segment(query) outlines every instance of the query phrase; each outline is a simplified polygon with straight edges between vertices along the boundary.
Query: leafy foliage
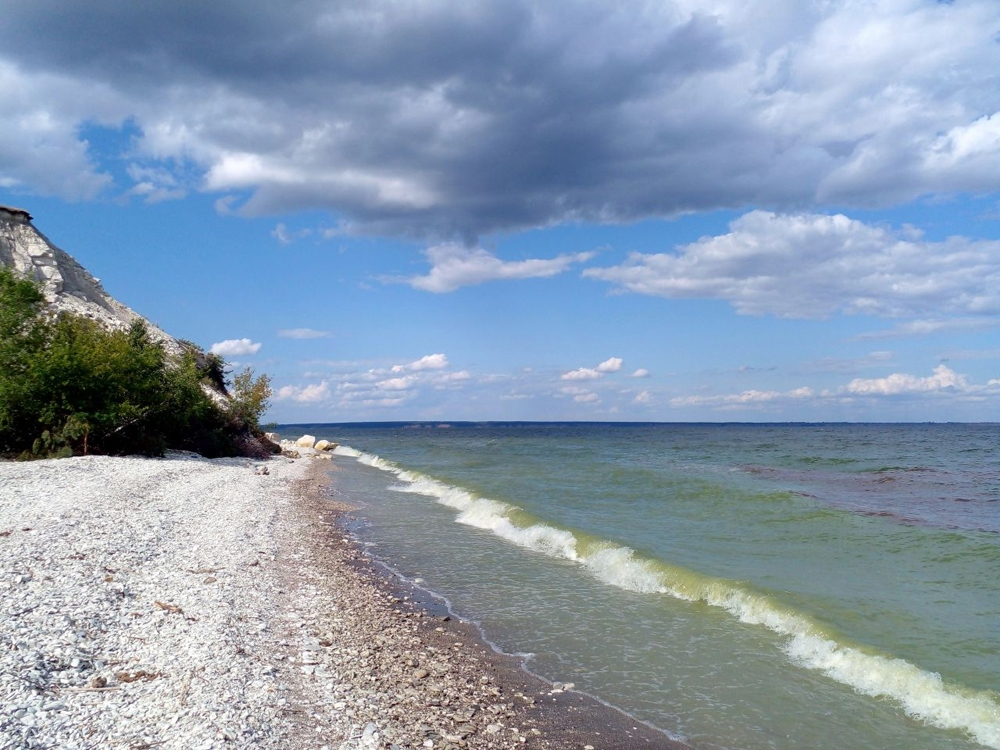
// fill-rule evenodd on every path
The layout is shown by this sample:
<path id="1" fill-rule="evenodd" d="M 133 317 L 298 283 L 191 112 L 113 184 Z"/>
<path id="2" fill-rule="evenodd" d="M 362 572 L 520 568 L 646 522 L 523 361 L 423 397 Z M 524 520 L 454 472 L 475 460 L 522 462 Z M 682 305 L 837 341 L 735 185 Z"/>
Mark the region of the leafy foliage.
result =
<path id="1" fill-rule="evenodd" d="M 253 448 L 254 435 L 271 393 L 268 376 L 254 378 L 252 370 L 237 376 L 232 399 L 223 407 L 207 393 L 205 382 L 225 373 L 225 363 L 219 358 L 209 361 L 215 369 L 207 373 L 196 352 L 189 349 L 180 362 L 168 362 L 162 347 L 150 339 L 145 323 L 137 322 L 127 331 L 107 331 L 89 319 L 64 314 L 52 319 L 44 313 L 42 294 L 33 282 L 17 278 L 9 269 L 0 268 L 0 454 L 27 458 L 89 453 L 140 453 L 159 455 L 167 448 L 188 448 L 210 456 L 233 455 Z"/>

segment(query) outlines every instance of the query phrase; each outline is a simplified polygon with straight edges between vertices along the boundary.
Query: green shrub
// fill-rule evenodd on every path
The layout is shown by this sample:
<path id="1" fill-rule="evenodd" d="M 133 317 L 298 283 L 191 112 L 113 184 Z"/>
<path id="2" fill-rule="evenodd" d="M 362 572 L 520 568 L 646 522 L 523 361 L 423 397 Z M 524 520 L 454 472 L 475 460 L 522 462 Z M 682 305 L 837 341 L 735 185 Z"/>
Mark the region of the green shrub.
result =
<path id="1" fill-rule="evenodd" d="M 16 278 L 10 269 L 0 268 L 0 454 L 27 458 L 92 453 L 161 455 L 166 448 L 188 448 L 209 456 L 235 455 L 245 450 L 255 434 L 271 393 L 268 376 L 254 377 L 252 369 L 237 376 L 228 407 L 219 407 L 205 391 L 205 380 L 215 383 L 226 368 L 221 358 L 209 358 L 210 372 L 198 364 L 199 353 L 189 349 L 179 362 L 169 363 L 161 346 L 150 339 L 145 323 L 137 322 L 127 331 L 107 331 L 89 319 L 63 314 L 55 318 L 45 316 L 42 295 L 34 282 Z"/>

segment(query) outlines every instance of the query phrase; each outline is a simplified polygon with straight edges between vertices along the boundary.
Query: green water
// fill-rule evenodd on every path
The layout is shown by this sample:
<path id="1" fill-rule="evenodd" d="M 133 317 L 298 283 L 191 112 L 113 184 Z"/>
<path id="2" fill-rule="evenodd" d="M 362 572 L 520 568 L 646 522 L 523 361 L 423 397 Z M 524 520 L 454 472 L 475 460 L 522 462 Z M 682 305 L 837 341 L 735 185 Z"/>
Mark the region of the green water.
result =
<path id="1" fill-rule="evenodd" d="M 486 636 L 507 652 L 530 652 L 529 668 L 551 679 L 568 681 L 701 748 L 1000 748 L 1000 429 L 995 426 L 541 425 L 470 425 L 441 428 L 310 426 L 309 431 L 353 448 L 337 456 L 337 491 L 359 505 L 357 532 L 376 556 L 446 597 L 457 612 L 480 622 Z"/>

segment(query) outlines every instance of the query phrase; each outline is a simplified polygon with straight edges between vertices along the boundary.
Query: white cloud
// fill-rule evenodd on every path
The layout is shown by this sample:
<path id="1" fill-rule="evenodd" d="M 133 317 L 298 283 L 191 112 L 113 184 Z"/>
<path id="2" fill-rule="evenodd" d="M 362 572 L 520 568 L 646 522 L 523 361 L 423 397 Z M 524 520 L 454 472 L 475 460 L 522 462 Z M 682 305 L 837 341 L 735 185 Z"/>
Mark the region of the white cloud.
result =
<path id="1" fill-rule="evenodd" d="M 621 369 L 623 362 L 622 358 L 612 357 L 597 365 L 596 368 L 588 368 L 584 367 L 571 371 L 567 372 L 560 376 L 561 380 L 571 381 L 588 380 L 594 380 L 602 378 L 605 374 L 617 372 Z"/>
<path id="2" fill-rule="evenodd" d="M 325 400 L 330 396 L 329 383 L 326 381 L 316 384 L 312 384 L 302 387 L 289 385 L 279 388 L 276 392 L 275 397 L 277 401 L 290 400 L 302 403 L 317 403 Z"/>
<path id="3" fill-rule="evenodd" d="M 438 370 L 447 368 L 450 365 L 446 355 L 441 352 L 436 354 L 426 355 L 417 360 L 406 365 L 394 365 L 391 369 L 392 373 L 407 372 L 416 372 L 428 370 Z"/>
<path id="4" fill-rule="evenodd" d="M 621 369 L 623 362 L 622 358 L 612 357 L 600 363 L 596 368 L 599 373 L 610 373 L 617 372 Z"/>
<path id="5" fill-rule="evenodd" d="M 404 390 L 408 390 L 412 388 L 416 382 L 415 376 L 405 376 L 403 377 L 392 378 L 380 381 L 376 385 L 377 389 L 395 391 Z"/>
<path id="6" fill-rule="evenodd" d="M 650 377 L 650 371 L 644 368 L 639 368 L 632 373 L 632 377 L 637 378 L 645 378 Z"/>
<path id="7" fill-rule="evenodd" d="M 857 395 L 893 395 L 925 393 L 936 391 L 946 391 L 961 392 L 970 389 L 966 377 L 957 373 L 942 363 L 933 369 L 933 375 L 924 378 L 902 373 L 894 373 L 886 377 L 873 379 L 864 379 L 858 378 L 851 381 L 846 388 L 847 392 Z"/>
<path id="8" fill-rule="evenodd" d="M 142 196 L 147 204 L 152 204 L 168 200 L 177 200 L 186 197 L 188 191 L 178 183 L 177 177 L 170 171 L 163 167 L 148 167 L 133 163 L 127 169 L 128 174 L 135 182 L 134 186 L 128 191 L 130 195 Z"/>
<path id="9" fill-rule="evenodd" d="M 253 342 L 248 338 L 226 340 L 212 344 L 210 348 L 210 352 L 224 357 L 254 355 L 260 350 L 262 344 Z"/>
<path id="10" fill-rule="evenodd" d="M 652 400 L 652 396 L 649 391 L 644 390 L 637 394 L 633 399 L 633 403 L 640 405 L 649 404 Z"/>
<path id="11" fill-rule="evenodd" d="M 856 336 L 854 340 L 877 340 L 924 336 L 941 333 L 984 330 L 997 327 L 1000 323 L 996 319 L 958 318 L 954 319 L 923 319 L 904 322 L 890 329 L 864 333 Z"/>
<path id="12" fill-rule="evenodd" d="M 729 234 L 705 238 L 680 248 L 676 254 L 632 254 L 626 262 L 616 267 L 584 270 L 584 276 L 612 282 L 626 291 L 672 298 L 706 298 L 727 300 L 741 314 L 772 314 L 785 317 L 822 318 L 838 312 L 894 317 L 912 317 L 930 314 L 984 315 L 1000 313 L 1000 242 L 953 237 L 941 242 L 924 241 L 908 230 L 900 232 L 865 224 L 842 215 L 782 215 L 755 210 L 732 222 Z"/>
<path id="13" fill-rule="evenodd" d="M 292 243 L 299 239 L 307 237 L 312 234 L 312 230 L 308 228 L 292 231 L 283 223 L 278 223 L 272 231 L 271 236 L 278 240 L 279 243 L 287 245 Z"/>
<path id="14" fill-rule="evenodd" d="M 574 402 L 581 403 L 598 403 L 600 400 L 599 396 L 596 393 L 590 392 L 582 394 L 574 395 Z"/>
<path id="15" fill-rule="evenodd" d="M 308 328 L 296 328 L 292 329 L 283 329 L 278 331 L 278 337 L 305 340 L 329 337 L 331 335 L 329 332 Z"/>
<path id="16" fill-rule="evenodd" d="M 461 287 L 480 284 L 488 281 L 552 277 L 565 271 L 573 264 L 583 262 L 593 257 L 594 253 L 564 254 L 551 259 L 531 259 L 519 261 L 503 261 L 480 247 L 468 248 L 456 243 L 447 243 L 426 249 L 425 254 L 433 266 L 427 275 L 412 277 L 405 281 L 415 288 L 436 293 L 452 292 Z"/>
<path id="17" fill-rule="evenodd" d="M 689 396 L 672 398 L 670 402 L 673 407 L 700 406 L 713 406 L 750 405 L 765 402 L 770 402 L 782 398 L 783 394 L 776 391 L 747 390 L 737 394 L 713 396 Z"/>
<path id="18" fill-rule="evenodd" d="M 569 381 L 580 380 L 591 380 L 603 377 L 603 373 L 591 368 L 579 368 L 579 369 L 568 372 L 561 375 L 560 379 Z"/>

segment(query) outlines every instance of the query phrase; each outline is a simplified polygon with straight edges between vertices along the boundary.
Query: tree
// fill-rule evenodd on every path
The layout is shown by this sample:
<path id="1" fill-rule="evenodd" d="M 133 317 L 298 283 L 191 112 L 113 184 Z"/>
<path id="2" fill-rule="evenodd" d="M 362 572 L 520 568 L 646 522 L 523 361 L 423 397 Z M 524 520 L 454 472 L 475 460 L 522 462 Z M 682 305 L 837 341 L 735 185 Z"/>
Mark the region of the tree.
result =
<path id="1" fill-rule="evenodd" d="M 108 331 L 89 319 L 63 313 L 53 319 L 45 313 L 41 291 L 35 282 L 17 278 L 10 269 L 0 268 L 0 454 L 43 457 L 88 453 L 140 453 L 160 455 L 169 447 L 193 449 L 210 457 L 241 454 L 258 455 L 264 449 L 254 441 L 271 393 L 269 377 L 246 370 L 235 378 L 232 397 L 221 407 L 207 392 L 206 379 L 214 383 L 226 370 L 222 358 L 209 359 L 209 371 L 199 364 L 198 353 L 191 349 L 178 361 L 169 361 L 162 347 L 150 338 L 146 324 L 139 320 L 126 331 Z"/>

